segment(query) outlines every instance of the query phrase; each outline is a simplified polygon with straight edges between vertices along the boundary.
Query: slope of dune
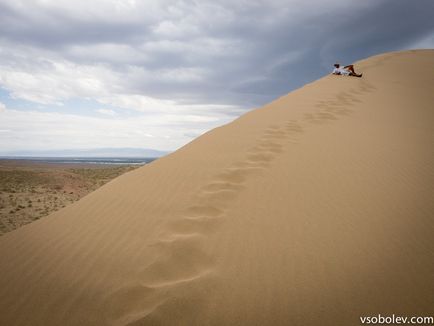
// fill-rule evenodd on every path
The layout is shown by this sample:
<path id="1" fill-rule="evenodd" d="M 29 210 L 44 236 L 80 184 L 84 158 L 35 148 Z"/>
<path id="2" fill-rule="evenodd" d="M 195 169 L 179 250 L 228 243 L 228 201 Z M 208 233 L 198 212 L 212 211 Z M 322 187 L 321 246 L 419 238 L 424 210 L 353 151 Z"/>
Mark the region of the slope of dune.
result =
<path id="1" fill-rule="evenodd" d="M 172 154 L 116 179 L 72 205 L 0 238 L 0 325 L 340 325 L 360 325 L 359 316 L 382 315 L 423 316 L 433 314 L 434 270 L 433 212 L 434 134 L 434 50 L 419 50 L 384 54 L 357 62 L 355 67 L 365 75 L 362 79 L 329 75 L 243 116 L 228 125 L 213 130 Z"/>

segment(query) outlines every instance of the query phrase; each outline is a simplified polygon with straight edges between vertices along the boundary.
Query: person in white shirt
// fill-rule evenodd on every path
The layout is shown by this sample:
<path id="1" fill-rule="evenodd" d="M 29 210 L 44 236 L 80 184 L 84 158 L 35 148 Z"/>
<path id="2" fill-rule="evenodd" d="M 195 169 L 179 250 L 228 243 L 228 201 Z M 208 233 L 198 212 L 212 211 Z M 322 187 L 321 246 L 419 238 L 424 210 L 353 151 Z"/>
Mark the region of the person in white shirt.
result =
<path id="1" fill-rule="evenodd" d="M 362 77 L 362 74 L 357 74 L 354 69 L 354 66 L 352 65 L 341 67 L 339 63 L 335 63 L 337 64 L 334 64 L 335 69 L 334 67 L 332 74 L 337 75 L 351 76 L 358 77 Z"/>

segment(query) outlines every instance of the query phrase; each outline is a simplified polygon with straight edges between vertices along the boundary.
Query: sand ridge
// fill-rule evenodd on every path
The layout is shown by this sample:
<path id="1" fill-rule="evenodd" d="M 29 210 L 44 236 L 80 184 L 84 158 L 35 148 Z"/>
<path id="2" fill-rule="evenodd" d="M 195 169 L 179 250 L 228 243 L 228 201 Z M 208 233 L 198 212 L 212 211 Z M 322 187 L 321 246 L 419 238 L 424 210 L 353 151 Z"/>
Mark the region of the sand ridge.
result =
<path id="1" fill-rule="evenodd" d="M 376 56 L 355 64 L 365 78 L 327 76 L 279 99 L 260 109 L 249 112 L 232 123 L 209 132 L 173 154 L 118 178 L 70 207 L 0 238 L 0 264 L 3 277 L 0 282 L 0 322 L 9 325 L 313 325 L 359 324 L 359 316 L 379 313 L 430 314 L 434 284 L 433 246 L 429 231 L 433 228 L 432 177 L 432 111 L 433 96 L 429 89 L 434 77 L 423 68 L 434 61 L 434 51 L 407 51 Z"/>

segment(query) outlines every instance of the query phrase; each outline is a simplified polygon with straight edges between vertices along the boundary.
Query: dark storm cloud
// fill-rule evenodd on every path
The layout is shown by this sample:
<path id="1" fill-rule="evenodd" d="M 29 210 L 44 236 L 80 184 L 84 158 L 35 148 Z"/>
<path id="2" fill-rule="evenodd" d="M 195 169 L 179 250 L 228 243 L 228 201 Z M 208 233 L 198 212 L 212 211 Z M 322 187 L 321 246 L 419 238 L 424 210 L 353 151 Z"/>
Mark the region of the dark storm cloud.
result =
<path id="1" fill-rule="evenodd" d="M 139 6 L 132 16 L 103 16 L 82 15 L 82 11 L 73 12 L 34 5 L 30 7 L 0 4 L 0 39 L 11 45 L 25 44 L 51 52 L 57 57 L 79 64 L 104 64 L 117 73 L 125 76 L 120 87 L 124 93 L 141 94 L 157 98 L 174 100 L 180 103 L 209 104 L 230 104 L 246 108 L 257 107 L 269 101 L 327 73 L 336 60 L 347 63 L 378 53 L 407 48 L 421 39 L 434 33 L 432 14 L 434 10 L 434 0 L 331 1 L 307 1 L 254 1 L 232 4 L 228 1 L 206 2 L 182 1 L 178 2 L 164 1 L 160 8 L 149 12 L 147 5 Z M 129 50 L 122 49 L 117 52 L 97 47 L 104 44 L 125 45 Z M 136 67 L 136 72 L 131 75 L 131 66 Z M 96 47 L 94 51 L 85 51 L 92 46 Z"/>
<path id="2" fill-rule="evenodd" d="M 431 16 L 434 11 L 434 2 L 429 0 L 423 1 L 392 0 L 388 1 L 378 1 L 365 8 L 347 9 L 343 10 L 325 11 L 309 17 L 299 26 L 294 27 L 289 21 L 281 30 L 287 31 L 280 34 L 267 45 L 263 55 L 251 59 L 257 66 L 259 62 L 254 59 L 261 58 L 268 61 L 278 60 L 279 56 L 297 49 L 301 49 L 303 54 L 299 59 L 291 63 L 281 65 L 267 73 L 263 74 L 268 80 L 256 82 L 246 83 L 240 88 L 252 92 L 261 92 L 265 95 L 263 100 L 268 101 L 277 96 L 286 93 L 290 89 L 298 87 L 327 73 L 330 69 L 331 64 L 338 60 L 344 63 L 349 63 L 375 54 L 408 48 L 416 41 L 434 32 L 434 21 Z"/>
<path id="3" fill-rule="evenodd" d="M 85 44 L 105 42 L 109 42 L 124 43 L 133 42 L 137 35 L 141 35 L 146 34 L 147 25 L 125 21 L 116 22 L 107 20 L 103 21 L 99 20 L 85 19 L 79 16 L 74 16 L 67 12 L 59 10 L 55 11 L 34 7 L 14 7 L 7 3 L 0 3 L 0 37 L 9 39 L 15 41 L 42 47 L 57 49 L 63 45 L 74 44 Z"/>
<path id="4" fill-rule="evenodd" d="M 332 59 L 333 55 L 342 53 L 350 62 L 374 54 L 406 48 L 419 39 L 434 33 L 434 20 L 431 18 L 434 11 L 434 2 L 429 0 L 405 1 L 407 0 L 381 1 L 376 7 L 370 8 L 360 15 L 356 12 L 353 12 L 350 19 L 342 26 L 338 26 L 332 31 L 336 37 L 333 41 L 324 45 L 323 51 L 324 59 L 328 60 Z"/>
<path id="5" fill-rule="evenodd" d="M 379 53 L 407 48 L 416 41 L 434 32 L 434 24 L 432 18 L 434 2 L 429 0 L 415 1 L 399 0 L 369 2 L 371 6 L 335 8 L 331 11 L 323 7 L 299 17 L 286 17 L 292 15 L 278 15 L 276 10 L 251 9 L 247 20 L 245 12 L 236 12 L 243 19 L 208 32 L 209 36 L 226 38 L 239 41 L 239 46 L 246 49 L 241 53 L 207 62 L 206 58 L 195 58 L 199 64 L 203 59 L 202 65 L 214 68 L 210 78 L 204 83 L 200 82 L 177 86 L 170 83 L 157 83 L 147 84 L 145 80 L 142 88 L 162 97 L 174 90 L 176 96 L 193 95 L 193 99 L 250 106 L 261 105 L 287 92 L 327 73 L 333 63 L 337 60 L 348 63 Z M 288 63 L 283 59 L 289 55 Z M 176 58 L 172 58 L 171 62 L 176 62 Z"/>

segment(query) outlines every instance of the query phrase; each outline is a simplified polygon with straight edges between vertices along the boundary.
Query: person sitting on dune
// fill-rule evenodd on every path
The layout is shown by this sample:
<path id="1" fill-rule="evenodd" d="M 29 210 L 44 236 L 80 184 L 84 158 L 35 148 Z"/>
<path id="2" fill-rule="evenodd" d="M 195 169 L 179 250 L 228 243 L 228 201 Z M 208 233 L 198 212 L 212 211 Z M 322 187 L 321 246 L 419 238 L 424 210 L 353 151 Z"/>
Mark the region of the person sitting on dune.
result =
<path id="1" fill-rule="evenodd" d="M 362 77 L 362 74 L 357 74 L 354 69 L 354 66 L 352 65 L 341 67 L 339 63 L 335 63 L 337 64 L 334 64 L 335 69 L 334 67 L 332 74 L 337 75 L 351 76 L 358 77 Z"/>

